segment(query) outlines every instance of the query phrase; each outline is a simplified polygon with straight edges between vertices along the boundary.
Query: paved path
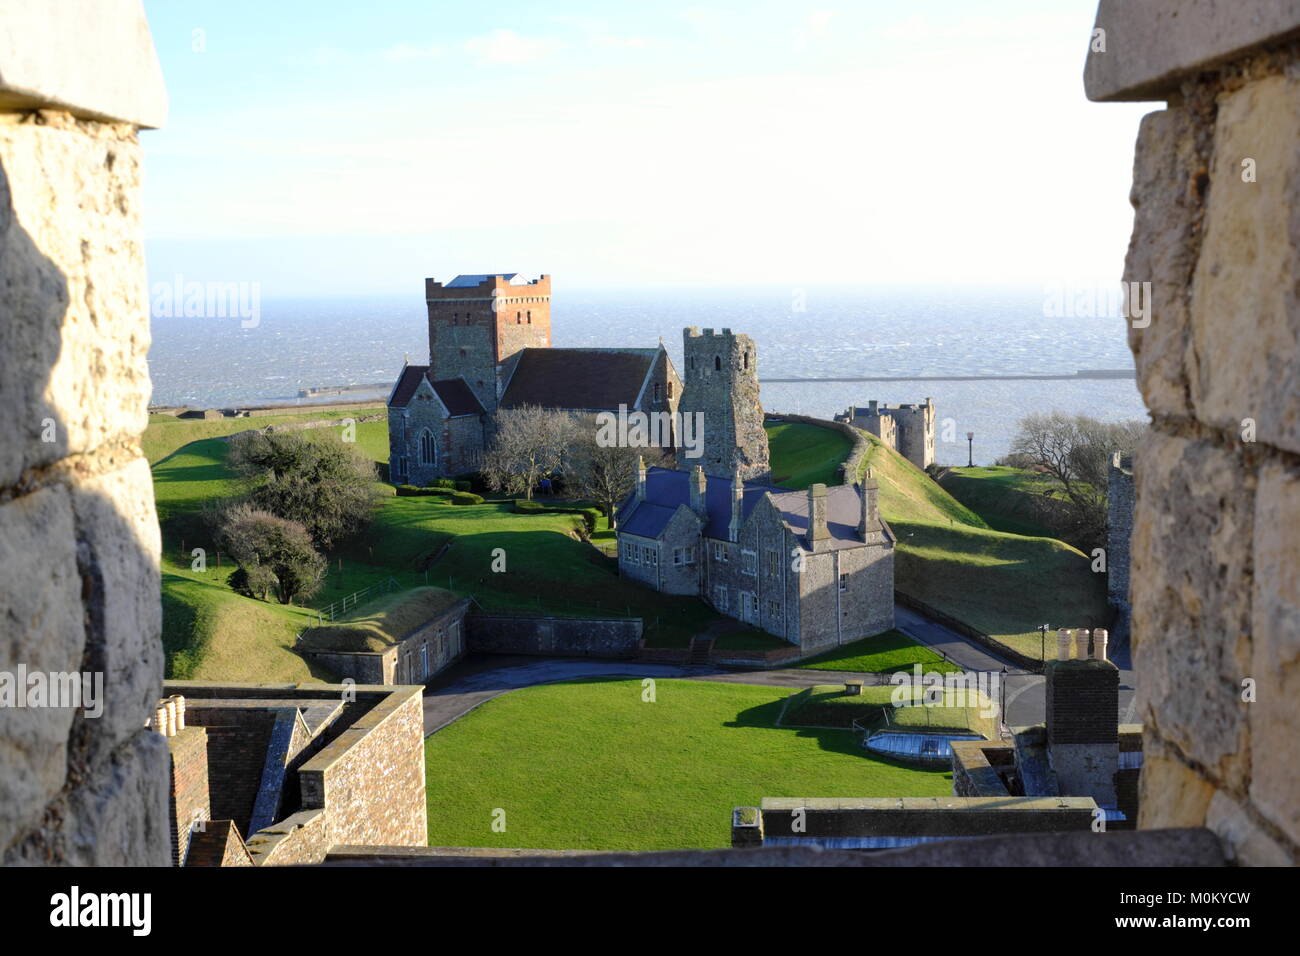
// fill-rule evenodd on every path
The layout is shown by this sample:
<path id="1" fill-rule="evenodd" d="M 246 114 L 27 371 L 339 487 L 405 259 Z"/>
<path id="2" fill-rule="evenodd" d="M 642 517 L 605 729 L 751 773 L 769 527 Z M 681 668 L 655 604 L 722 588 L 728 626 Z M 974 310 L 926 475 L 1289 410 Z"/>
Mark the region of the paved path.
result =
<path id="1" fill-rule="evenodd" d="M 856 679 L 887 683 L 887 675 L 791 668 L 772 670 L 738 671 L 707 666 L 583 658 L 544 658 L 521 656 L 476 656 L 451 668 L 432 683 L 423 696 L 425 736 L 435 733 L 489 699 L 508 691 L 540 684 L 609 677 L 651 678 L 681 678 L 801 689 L 812 685 Z M 1016 727 L 1043 722 L 1045 714 L 1044 679 L 1012 665 L 961 635 L 909 609 L 896 606 L 896 627 L 964 669 L 999 672 L 1006 666 L 1005 699 L 1008 726 Z M 1133 676 L 1125 647 L 1114 658 L 1121 669 L 1120 722 L 1131 722 L 1133 710 Z"/>

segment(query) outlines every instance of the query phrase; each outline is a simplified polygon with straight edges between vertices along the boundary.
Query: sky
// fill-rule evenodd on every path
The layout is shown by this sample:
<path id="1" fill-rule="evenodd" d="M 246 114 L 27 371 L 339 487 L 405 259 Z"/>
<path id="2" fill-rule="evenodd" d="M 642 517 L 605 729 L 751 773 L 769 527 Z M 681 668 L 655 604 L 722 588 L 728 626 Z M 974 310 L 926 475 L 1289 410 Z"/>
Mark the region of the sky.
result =
<path id="1" fill-rule="evenodd" d="M 1128 197 L 1138 119 L 1160 104 L 1094 104 L 1083 96 L 1082 73 L 1096 0 L 934 0 L 705 3 L 519 2 L 144 0 L 171 101 L 166 127 L 143 132 L 147 250 L 152 282 L 182 273 L 186 280 L 260 282 L 263 296 L 421 294 L 423 277 L 501 271 L 553 274 L 557 288 L 908 283 L 1020 286 L 1119 279 L 1132 221 Z"/>

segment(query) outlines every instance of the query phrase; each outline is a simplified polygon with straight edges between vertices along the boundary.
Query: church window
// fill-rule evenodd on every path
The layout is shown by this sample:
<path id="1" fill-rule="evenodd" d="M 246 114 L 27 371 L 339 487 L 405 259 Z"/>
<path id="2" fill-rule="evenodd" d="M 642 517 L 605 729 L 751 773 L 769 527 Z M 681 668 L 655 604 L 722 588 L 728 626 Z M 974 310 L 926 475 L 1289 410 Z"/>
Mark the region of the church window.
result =
<path id="1" fill-rule="evenodd" d="M 694 356 L 687 356 L 687 369 L 693 371 L 695 368 L 695 361 Z"/>
<path id="2" fill-rule="evenodd" d="M 426 429 L 422 433 L 420 439 L 420 460 L 422 465 L 434 465 L 436 461 L 436 451 L 434 438 L 431 432 Z"/>
<path id="3" fill-rule="evenodd" d="M 531 314 L 531 310 L 528 310 L 526 314 L 527 324 L 532 324 Z"/>
<path id="4" fill-rule="evenodd" d="M 653 388 L 653 401 L 657 403 L 661 401 L 661 383 L 655 382 Z"/>
<path id="5" fill-rule="evenodd" d="M 670 379 L 667 383 L 667 398 L 672 401 L 673 395 L 673 383 Z"/>
<path id="6" fill-rule="evenodd" d="M 743 355 L 743 368 L 748 370 L 749 364 L 749 353 L 745 352 Z"/>
<path id="7" fill-rule="evenodd" d="M 720 372 L 721 368 L 721 361 L 720 356 L 715 356 L 715 370 Z"/>

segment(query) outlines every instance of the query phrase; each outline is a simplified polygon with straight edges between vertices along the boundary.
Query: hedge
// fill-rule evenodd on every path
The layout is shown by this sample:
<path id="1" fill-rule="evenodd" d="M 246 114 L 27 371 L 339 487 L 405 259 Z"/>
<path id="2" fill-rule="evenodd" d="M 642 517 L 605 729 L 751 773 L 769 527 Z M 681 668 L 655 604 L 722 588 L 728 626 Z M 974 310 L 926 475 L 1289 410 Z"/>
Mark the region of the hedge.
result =
<path id="1" fill-rule="evenodd" d="M 573 514 L 581 516 L 588 534 L 594 533 L 602 513 L 598 507 L 582 507 L 547 505 L 534 500 L 524 499 L 514 499 L 514 511 L 518 513 L 539 514 L 547 513 L 562 514 Z"/>

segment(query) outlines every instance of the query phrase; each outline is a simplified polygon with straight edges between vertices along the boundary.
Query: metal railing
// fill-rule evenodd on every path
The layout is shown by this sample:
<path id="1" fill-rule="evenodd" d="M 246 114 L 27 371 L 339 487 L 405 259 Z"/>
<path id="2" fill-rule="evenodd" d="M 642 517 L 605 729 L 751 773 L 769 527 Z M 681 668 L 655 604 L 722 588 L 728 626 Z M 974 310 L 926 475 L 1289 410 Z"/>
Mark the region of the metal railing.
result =
<path id="1" fill-rule="evenodd" d="M 316 609 L 318 625 L 322 625 L 327 621 L 332 621 L 345 614 L 350 610 L 354 610 L 361 604 L 373 599 L 378 596 L 399 589 L 400 585 L 395 578 L 390 576 L 387 580 L 364 588 L 350 594 L 322 609 Z"/>

